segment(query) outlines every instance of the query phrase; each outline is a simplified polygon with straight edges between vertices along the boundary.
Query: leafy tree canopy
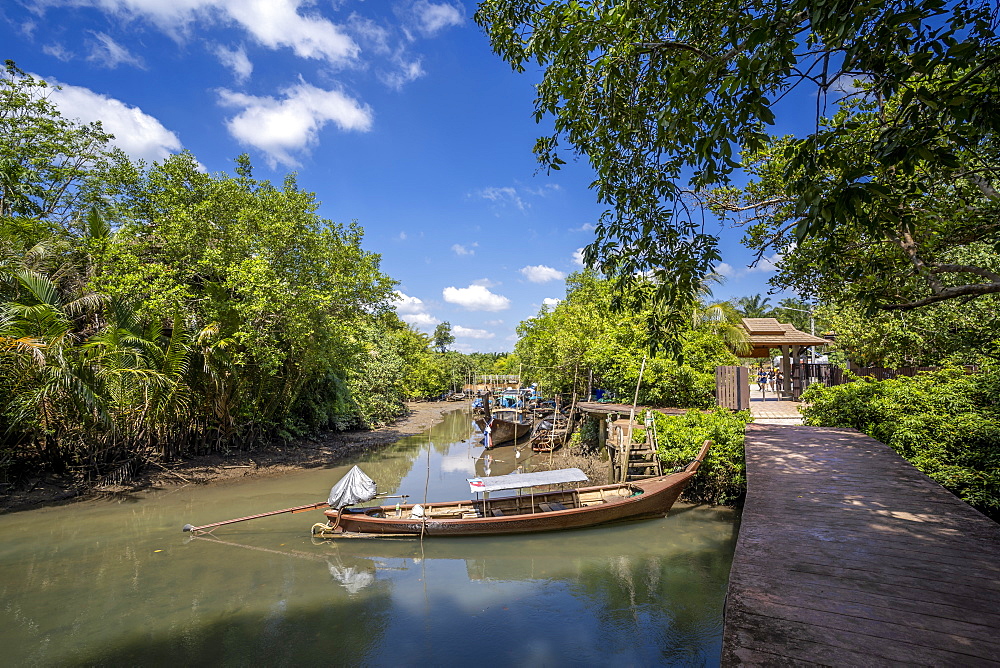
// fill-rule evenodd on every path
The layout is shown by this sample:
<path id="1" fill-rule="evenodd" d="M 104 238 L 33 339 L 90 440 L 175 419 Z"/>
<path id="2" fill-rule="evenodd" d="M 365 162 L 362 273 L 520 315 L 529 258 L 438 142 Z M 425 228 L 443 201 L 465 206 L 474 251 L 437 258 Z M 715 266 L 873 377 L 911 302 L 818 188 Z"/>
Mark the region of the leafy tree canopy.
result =
<path id="1" fill-rule="evenodd" d="M 984 253 L 997 251 L 996 133 L 1000 125 L 997 82 L 1000 53 L 994 4 L 985 0 L 799 0 L 739 3 L 672 0 L 653 2 L 605 0 L 483 0 L 476 15 L 497 53 L 520 72 L 535 63 L 544 69 L 535 104 L 536 119 L 552 116 L 554 130 L 534 145 L 540 163 L 552 170 L 564 163 L 561 142 L 594 166 L 598 199 L 608 205 L 585 256 L 589 264 L 624 284 L 651 278 L 665 304 L 690 302 L 703 276 L 719 261 L 718 237 L 705 231 L 704 206 L 713 203 L 717 210 L 746 210 L 771 200 L 782 209 L 774 230 L 760 230 L 752 240 L 757 249 L 815 245 L 792 285 L 804 287 L 810 278 L 844 267 L 835 278 L 861 282 L 848 295 L 876 308 L 911 308 L 950 298 L 1000 292 L 1000 270 Z M 816 93 L 816 130 L 775 144 L 768 135 L 777 107 L 794 89 L 799 96 Z M 759 163 L 781 187 L 760 189 L 754 202 L 707 192 L 730 184 L 742 153 Z M 847 106 L 829 123 L 818 123 L 828 106 L 835 107 L 849 86 L 860 90 L 861 103 Z M 868 239 L 881 247 L 866 252 Z"/>
<path id="2" fill-rule="evenodd" d="M 451 324 L 445 321 L 438 324 L 435 329 L 433 336 L 434 347 L 441 353 L 445 353 L 450 345 L 454 343 L 455 339 L 451 332 Z"/>
<path id="3" fill-rule="evenodd" d="M 704 407 L 713 404 L 715 366 L 732 363 L 737 361 L 720 332 L 726 321 L 706 316 L 722 308 L 698 308 L 689 310 L 678 356 L 670 356 L 662 352 L 651 353 L 650 330 L 647 326 L 649 310 L 612 311 L 611 304 L 614 299 L 611 282 L 587 272 L 573 274 L 567 278 L 567 297 L 553 308 L 543 307 L 537 317 L 521 323 L 515 353 L 527 378 L 539 382 L 544 392 L 585 393 L 589 383 L 631 400 L 646 358 L 639 401 L 654 405 Z"/>

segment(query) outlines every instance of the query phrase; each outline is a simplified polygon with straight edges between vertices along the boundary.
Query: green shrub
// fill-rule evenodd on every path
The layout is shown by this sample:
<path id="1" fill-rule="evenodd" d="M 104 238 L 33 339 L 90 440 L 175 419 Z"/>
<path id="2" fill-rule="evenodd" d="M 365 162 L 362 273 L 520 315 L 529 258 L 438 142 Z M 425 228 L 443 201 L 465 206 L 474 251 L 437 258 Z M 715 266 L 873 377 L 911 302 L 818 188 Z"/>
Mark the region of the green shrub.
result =
<path id="1" fill-rule="evenodd" d="M 745 425 L 752 419 L 748 410 L 734 413 L 726 409 L 718 408 L 711 412 L 689 410 L 684 415 L 670 416 L 655 412 L 654 416 L 659 448 L 658 453 L 667 468 L 685 465 L 696 456 L 705 440 L 712 440 L 714 444 L 701 466 L 697 475 L 688 486 L 684 496 L 689 500 L 708 503 L 734 505 L 746 494 L 745 462 L 743 449 Z M 645 429 L 638 429 L 634 434 L 634 441 L 645 442 Z"/>
<path id="2" fill-rule="evenodd" d="M 1000 517 L 1000 415 L 997 393 L 1000 370 L 988 366 L 980 374 L 968 375 L 961 369 L 951 369 L 883 381 L 860 380 L 835 387 L 814 385 L 802 394 L 804 422 L 810 425 L 855 428 L 887 444 L 927 475 L 974 507 L 994 518 Z"/>
<path id="3" fill-rule="evenodd" d="M 587 413 L 584 418 L 580 423 L 578 428 L 572 433 L 568 447 L 581 447 L 585 450 L 594 450 L 598 444 L 598 433 L 602 420 L 596 418 Z"/>

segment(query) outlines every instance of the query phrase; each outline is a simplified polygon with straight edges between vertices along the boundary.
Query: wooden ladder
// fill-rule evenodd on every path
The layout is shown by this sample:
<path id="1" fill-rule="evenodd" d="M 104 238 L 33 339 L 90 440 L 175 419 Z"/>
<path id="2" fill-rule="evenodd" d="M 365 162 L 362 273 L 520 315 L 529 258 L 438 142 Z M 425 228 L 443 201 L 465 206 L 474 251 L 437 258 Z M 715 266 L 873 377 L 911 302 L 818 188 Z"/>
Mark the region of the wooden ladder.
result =
<path id="1" fill-rule="evenodd" d="M 647 411 L 643 426 L 646 430 L 646 443 L 638 444 L 628 442 L 628 420 L 619 420 L 614 423 L 616 434 L 619 440 L 616 448 L 620 463 L 616 467 L 617 479 L 622 482 L 626 482 L 662 476 L 663 472 L 662 462 L 657 454 L 658 446 L 651 413 Z"/>

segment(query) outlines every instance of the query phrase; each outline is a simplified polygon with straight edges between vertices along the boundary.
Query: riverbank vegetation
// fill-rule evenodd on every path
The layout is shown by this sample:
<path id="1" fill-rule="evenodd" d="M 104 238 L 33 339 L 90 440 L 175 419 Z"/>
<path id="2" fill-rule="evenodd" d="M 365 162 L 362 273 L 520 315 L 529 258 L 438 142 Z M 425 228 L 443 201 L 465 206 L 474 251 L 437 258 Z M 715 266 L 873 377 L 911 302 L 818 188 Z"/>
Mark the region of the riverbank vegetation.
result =
<path id="1" fill-rule="evenodd" d="M 715 366 L 737 363 L 733 348 L 739 349 L 744 340 L 734 320 L 738 317 L 730 304 L 691 303 L 675 321 L 682 330 L 681 345 L 675 350 L 658 349 L 657 315 L 641 294 L 627 295 L 627 307 L 617 302 L 611 282 L 588 272 L 579 272 L 567 278 L 566 297 L 553 307 L 543 307 L 536 317 L 520 323 L 514 357 L 523 369 L 523 374 L 551 392 L 584 397 L 591 388 L 603 389 L 608 395 L 632 401 L 638 385 L 638 404 L 653 406 L 706 408 L 714 405 Z"/>
<path id="2" fill-rule="evenodd" d="M 710 440 L 714 443 L 697 474 L 685 491 L 685 497 L 692 501 L 725 505 L 738 505 L 746 494 L 746 483 L 744 449 L 745 425 L 752 420 L 749 411 L 734 412 L 727 409 L 718 408 L 713 411 L 690 410 L 682 416 L 668 416 L 654 411 L 654 417 L 659 455 L 662 461 L 671 466 L 684 465 L 696 456 L 704 440 Z M 640 443 L 645 441 L 645 429 L 639 429 L 633 438 Z"/>
<path id="3" fill-rule="evenodd" d="M 473 370 L 490 373 L 496 357 L 433 351 L 432 340 L 401 321 L 392 308 L 395 282 L 379 269 L 379 256 L 363 249 L 363 230 L 356 224 L 341 225 L 318 216 L 316 195 L 301 189 L 291 174 L 280 184 L 254 178 L 249 157 L 238 157 L 234 174 L 209 173 L 186 151 L 150 165 L 128 160 L 99 126 L 65 119 L 47 98 L 47 85 L 8 63 L 0 81 L 0 481 L 8 483 L 20 476 L 60 471 L 81 484 L 132 478 L 148 461 L 164 461 L 191 454 L 218 453 L 317 432 L 380 425 L 404 415 L 406 399 L 441 395 Z"/>

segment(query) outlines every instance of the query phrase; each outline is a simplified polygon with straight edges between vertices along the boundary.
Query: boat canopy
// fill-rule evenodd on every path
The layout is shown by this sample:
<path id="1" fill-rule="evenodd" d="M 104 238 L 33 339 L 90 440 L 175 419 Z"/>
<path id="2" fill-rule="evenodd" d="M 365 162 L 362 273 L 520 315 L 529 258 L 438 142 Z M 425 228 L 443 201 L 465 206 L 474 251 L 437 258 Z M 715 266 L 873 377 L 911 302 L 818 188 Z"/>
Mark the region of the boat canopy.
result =
<path id="1" fill-rule="evenodd" d="M 338 509 L 373 499 L 376 495 L 376 483 L 364 473 L 355 465 L 331 490 L 328 503 L 331 508 Z"/>
<path id="2" fill-rule="evenodd" d="M 588 477 L 577 467 L 557 470 L 486 477 L 480 477 L 468 479 L 471 492 L 488 492 L 517 489 L 546 485 L 559 484 L 574 482 L 587 481 Z"/>

